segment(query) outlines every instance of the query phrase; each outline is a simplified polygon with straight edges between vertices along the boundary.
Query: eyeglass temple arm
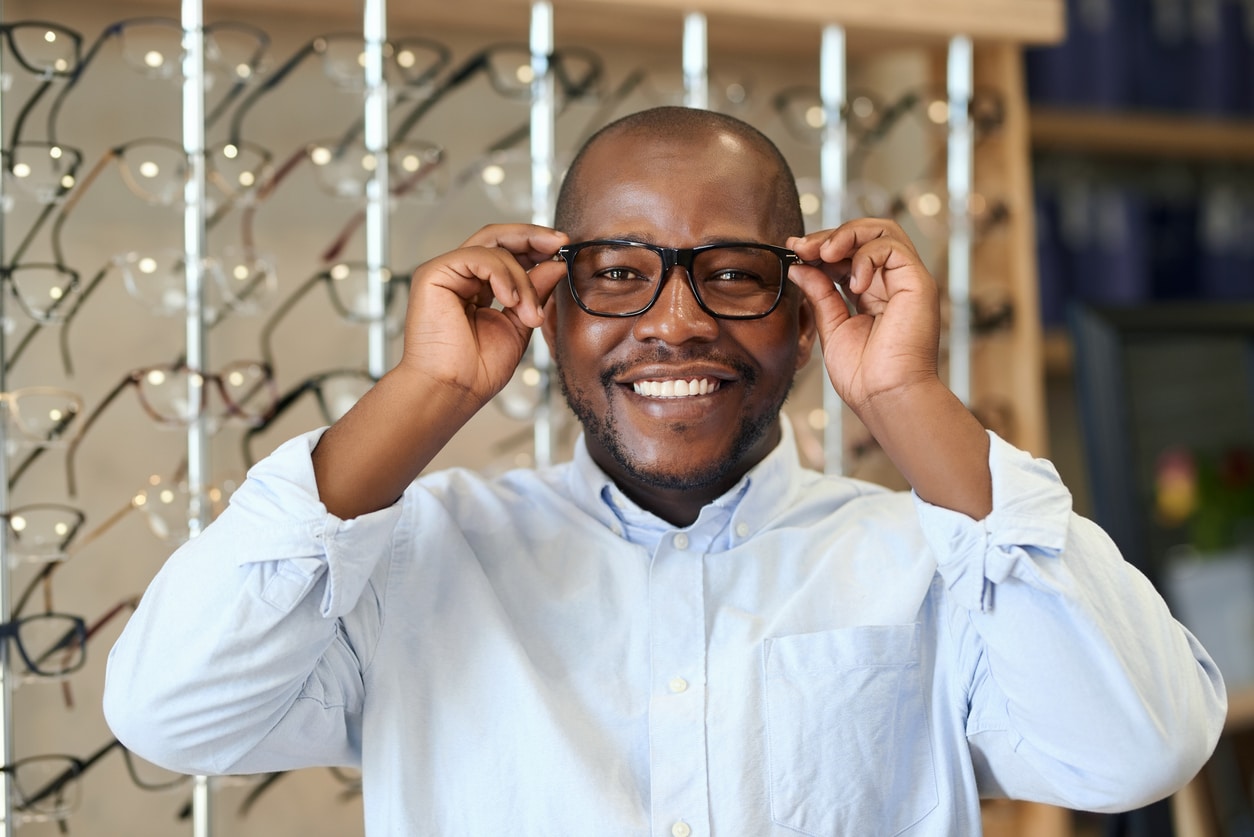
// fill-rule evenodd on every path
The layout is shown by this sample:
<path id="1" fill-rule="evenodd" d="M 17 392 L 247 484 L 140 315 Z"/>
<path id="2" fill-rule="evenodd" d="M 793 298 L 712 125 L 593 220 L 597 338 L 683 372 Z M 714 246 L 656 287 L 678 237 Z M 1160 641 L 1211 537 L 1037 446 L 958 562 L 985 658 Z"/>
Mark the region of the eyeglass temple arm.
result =
<path id="1" fill-rule="evenodd" d="M 266 430 L 302 396 L 307 392 L 317 390 L 327 375 L 318 374 L 304 380 L 281 396 L 267 416 L 259 423 L 248 428 L 242 436 L 241 441 L 241 450 L 246 467 L 250 467 L 256 463 L 252 453 L 252 442 L 253 438 Z"/>
<path id="2" fill-rule="evenodd" d="M 232 113 L 228 136 L 231 142 L 238 144 L 242 135 L 244 118 L 262 97 L 271 92 L 297 67 L 307 58 L 315 52 L 315 44 L 320 40 L 324 40 L 332 36 L 323 35 L 311 39 L 298 49 L 261 84 L 237 105 Z"/>
<path id="3" fill-rule="evenodd" d="M 86 434 L 112 401 L 129 386 L 139 384 L 139 372 L 133 371 L 125 376 L 104 398 L 87 417 L 70 442 L 66 452 L 65 463 L 68 496 L 77 497 L 77 490 L 75 472 L 75 459 L 77 450 Z"/>
<path id="4" fill-rule="evenodd" d="M 260 334 L 261 358 L 263 362 L 272 367 L 274 366 L 273 347 L 272 335 L 278 324 L 303 296 L 321 281 L 330 281 L 328 272 L 324 270 L 316 273 L 308 279 L 275 308 L 262 327 Z"/>
<path id="5" fill-rule="evenodd" d="M 88 282 L 75 300 L 73 306 L 62 321 L 59 336 L 59 345 L 63 368 L 67 375 L 72 376 L 74 371 L 70 348 L 69 335 L 69 327 L 84 304 L 108 273 L 113 265 L 111 261 L 97 272 Z"/>
<path id="6" fill-rule="evenodd" d="M 8 148 L 15 148 L 21 140 L 26 121 L 40 99 L 46 94 L 53 84 L 53 79 L 47 78 L 40 82 L 39 86 L 29 95 L 15 117 L 11 131 Z M 50 133 L 48 139 L 53 140 Z"/>
<path id="7" fill-rule="evenodd" d="M 366 220 L 366 208 L 359 208 L 349 219 L 336 237 L 322 253 L 320 258 L 325 265 L 338 259 L 356 231 Z M 415 172 L 409 175 L 391 189 L 391 196 L 402 197 L 411 191 L 437 168 L 443 165 L 444 158 L 442 153 L 435 162 L 422 166 Z"/>
<path id="8" fill-rule="evenodd" d="M 273 193 L 284 179 L 288 177 L 294 169 L 309 157 L 308 145 L 305 145 L 289 156 L 270 176 L 256 192 L 252 201 L 248 202 L 241 214 L 240 225 L 240 241 L 245 253 L 251 256 L 255 253 L 255 238 L 254 234 L 255 216 L 258 209 Z"/>
<path id="9" fill-rule="evenodd" d="M 242 76 L 237 72 L 235 81 L 227 92 L 206 117 L 205 127 L 210 128 L 226 113 L 248 86 L 270 42 L 269 35 L 261 29 L 241 24 L 230 26 L 240 32 L 246 29 L 258 39 L 258 47 L 247 63 L 250 71 L 248 75 Z M 238 144 L 239 137 L 234 133 L 230 135 L 230 140 Z M 210 25 L 205 32 L 214 27 Z M 232 129 L 237 127 L 233 121 Z"/>
<path id="10" fill-rule="evenodd" d="M 12 472 L 9 479 L 8 487 L 11 492 L 21 477 L 30 466 L 41 457 L 48 448 L 45 446 L 34 449 Z M 45 442 L 51 441 L 60 437 L 62 432 L 74 418 L 76 414 L 71 411 L 55 425 L 45 440 Z"/>
<path id="11" fill-rule="evenodd" d="M 390 143 L 394 145 L 404 141 L 420 120 L 440 101 L 452 91 L 463 84 L 475 74 L 488 66 L 489 50 L 483 50 L 469 58 L 432 91 L 431 95 L 421 100 L 400 121 L 392 131 Z M 357 120 L 341 142 L 340 150 L 351 142 L 364 128 L 364 116 Z"/>
<path id="12" fill-rule="evenodd" d="M 47 134 L 50 139 L 55 139 L 56 131 L 60 110 L 65 99 L 69 93 L 78 83 L 87 69 L 106 42 L 111 38 L 119 35 L 126 25 L 140 19 L 136 18 L 115 22 L 105 27 L 93 42 L 78 64 L 75 70 L 50 105 L 46 118 Z"/>

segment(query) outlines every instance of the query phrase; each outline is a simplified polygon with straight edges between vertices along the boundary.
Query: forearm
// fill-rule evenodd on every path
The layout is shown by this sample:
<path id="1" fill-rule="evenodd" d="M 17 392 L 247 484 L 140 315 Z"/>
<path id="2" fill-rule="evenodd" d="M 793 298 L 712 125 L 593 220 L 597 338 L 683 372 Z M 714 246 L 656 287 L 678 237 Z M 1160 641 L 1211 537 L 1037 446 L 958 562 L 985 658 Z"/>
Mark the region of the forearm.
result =
<path id="1" fill-rule="evenodd" d="M 950 600 L 953 647 L 970 679 L 962 685 L 969 705 L 968 732 L 984 791 L 1096 810 L 1112 810 L 1145 804 L 1180 787 L 1204 762 L 1224 721 L 1225 699 L 1218 673 L 1202 649 L 1193 645 L 1148 580 L 1125 560 L 1102 529 L 1071 512 L 1071 497 L 1050 464 L 990 436 L 989 472 L 992 476 L 993 510 L 978 522 L 961 513 L 919 502 L 920 516 Z"/>
<path id="2" fill-rule="evenodd" d="M 392 505 L 480 406 L 468 393 L 441 384 L 422 375 L 398 368 L 385 375 L 357 404 L 324 434 L 311 454 L 319 497 L 329 512 L 344 521 Z"/>
<path id="3" fill-rule="evenodd" d="M 374 643 L 371 576 L 387 557 L 400 510 L 397 506 L 347 522 L 328 516 L 317 498 L 309 456 L 315 433 L 288 442 L 254 468 L 223 514 L 200 535 L 177 550 L 155 577 L 110 655 L 104 702 L 106 718 L 122 742 L 150 760 L 187 772 L 228 772 L 285 769 L 296 752 L 318 763 L 343 763 L 354 756 L 351 748 L 354 707 L 360 707 L 360 668 Z"/>
<path id="4" fill-rule="evenodd" d="M 962 513 L 976 520 L 983 519 L 992 508 L 992 484 L 988 464 L 989 442 L 986 430 L 953 393 L 937 379 L 900 390 L 875 396 L 868 404 L 858 410 L 858 416 L 918 496 L 928 503 Z"/>
<path id="5" fill-rule="evenodd" d="M 1200 647 L 1194 646 L 1146 579 L 1100 543 L 1106 537 L 1093 527 L 1075 529 L 1062 556 L 1037 558 L 995 587 L 992 608 L 968 616 L 986 651 L 986 684 L 995 691 L 973 700 L 974 745 L 988 756 L 996 782 L 1006 793 L 1093 810 L 1115 811 L 1148 804 L 1177 790 L 1199 770 L 1215 746 L 1227 705 L 1218 672 Z"/>

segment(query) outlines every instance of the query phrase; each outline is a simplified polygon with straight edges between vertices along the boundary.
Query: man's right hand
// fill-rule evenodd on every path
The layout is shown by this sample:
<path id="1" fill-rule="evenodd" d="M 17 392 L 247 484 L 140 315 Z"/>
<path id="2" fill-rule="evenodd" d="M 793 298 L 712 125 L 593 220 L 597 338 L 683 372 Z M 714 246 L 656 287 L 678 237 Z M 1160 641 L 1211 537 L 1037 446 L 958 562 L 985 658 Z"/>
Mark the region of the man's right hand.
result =
<path id="1" fill-rule="evenodd" d="M 396 371 L 425 378 L 470 398 L 477 410 L 507 385 L 527 347 L 533 328 L 540 326 L 545 302 L 565 273 L 565 265 L 551 260 L 559 247 L 567 243 L 566 235 L 540 225 L 488 225 L 469 238 L 460 248 L 427 261 L 416 269 L 411 281 L 403 353 Z"/>
<path id="2" fill-rule="evenodd" d="M 345 520 L 392 504 L 470 418 L 509 382 L 527 347 L 533 329 L 541 323 L 544 304 L 565 274 L 565 265 L 551 258 L 567 240 L 566 235 L 545 227 L 521 224 L 485 226 L 456 250 L 429 260 L 412 276 L 401 360 L 321 437 L 313 452 L 313 465 L 320 498 L 330 513 Z"/>

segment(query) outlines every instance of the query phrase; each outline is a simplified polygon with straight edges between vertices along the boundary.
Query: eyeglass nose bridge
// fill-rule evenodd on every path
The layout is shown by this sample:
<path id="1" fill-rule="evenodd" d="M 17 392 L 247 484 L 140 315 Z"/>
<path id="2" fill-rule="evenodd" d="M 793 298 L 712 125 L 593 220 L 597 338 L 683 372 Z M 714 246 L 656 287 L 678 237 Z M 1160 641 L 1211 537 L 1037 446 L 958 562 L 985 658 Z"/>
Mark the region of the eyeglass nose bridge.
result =
<path id="1" fill-rule="evenodd" d="M 696 248 L 672 248 L 659 246 L 652 249 L 659 254 L 662 262 L 662 268 L 656 284 L 652 298 L 642 314 L 646 313 L 654 308 L 661 297 L 665 285 L 673 269 L 677 267 L 683 268 L 687 286 L 694 300 L 702 311 L 711 318 L 719 319 L 719 315 L 712 311 L 701 295 L 693 269 L 696 252 Z"/>

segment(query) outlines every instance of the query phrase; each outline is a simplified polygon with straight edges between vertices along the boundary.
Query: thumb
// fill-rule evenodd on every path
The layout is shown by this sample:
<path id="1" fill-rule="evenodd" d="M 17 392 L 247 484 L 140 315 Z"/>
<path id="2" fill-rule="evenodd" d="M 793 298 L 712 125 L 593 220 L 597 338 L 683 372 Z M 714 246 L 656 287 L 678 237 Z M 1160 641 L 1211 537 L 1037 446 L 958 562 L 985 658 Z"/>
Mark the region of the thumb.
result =
<path id="1" fill-rule="evenodd" d="M 818 267 L 805 264 L 790 266 L 788 277 L 802 292 L 810 302 L 815 314 L 817 329 L 821 340 L 841 326 L 850 316 L 849 307 L 838 286 L 827 273 Z"/>

